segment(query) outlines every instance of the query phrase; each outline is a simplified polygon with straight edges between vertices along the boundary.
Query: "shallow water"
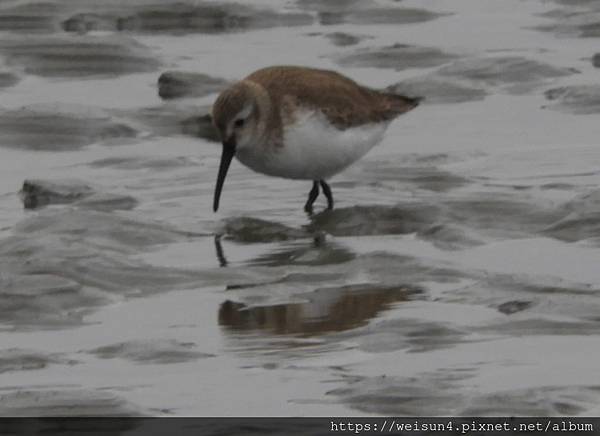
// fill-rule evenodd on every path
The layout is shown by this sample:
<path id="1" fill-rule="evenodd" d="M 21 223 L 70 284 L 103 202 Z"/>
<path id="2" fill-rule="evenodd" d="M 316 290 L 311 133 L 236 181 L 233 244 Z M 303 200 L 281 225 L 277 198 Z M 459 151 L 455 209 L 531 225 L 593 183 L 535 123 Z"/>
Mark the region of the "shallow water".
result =
<path id="1" fill-rule="evenodd" d="M 460 0 L 445 4 L 435 1 L 263 1 L 242 7 L 227 3 L 179 2 L 173 8 L 147 0 L 130 2 L 54 0 L 38 6 L 19 0 L 0 4 L 0 415 L 365 415 L 598 415 L 600 350 L 600 151 L 598 144 L 598 8 L 595 2 Z M 235 162 L 226 184 L 219 214 L 211 212 L 212 193 L 220 151 L 206 114 L 219 89 L 256 69 L 270 64 L 298 64 L 337 69 L 367 85 L 426 96 L 424 104 L 391 124 L 384 141 L 361 161 L 331 180 L 337 208 L 327 213 L 320 198 L 315 216 L 307 217 L 301 209 L 311 184 L 259 176 Z"/>

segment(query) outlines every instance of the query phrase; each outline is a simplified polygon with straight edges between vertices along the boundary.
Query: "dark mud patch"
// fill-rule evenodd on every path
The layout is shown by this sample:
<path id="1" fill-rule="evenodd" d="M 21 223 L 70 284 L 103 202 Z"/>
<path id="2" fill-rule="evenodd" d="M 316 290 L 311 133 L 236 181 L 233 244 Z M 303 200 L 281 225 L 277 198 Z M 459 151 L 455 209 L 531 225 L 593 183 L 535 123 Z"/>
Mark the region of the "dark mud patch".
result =
<path id="1" fill-rule="evenodd" d="M 510 195 L 504 195 L 498 194 L 494 199 L 487 195 L 480 195 L 476 194 L 472 198 L 450 199 L 443 203 L 447 208 L 447 217 L 451 222 L 459 223 L 463 226 L 493 235 L 500 234 L 507 236 L 529 236 L 542 232 L 545 228 L 564 216 L 565 212 L 556 208 L 551 204 L 537 204 L 525 198 L 514 198 Z"/>
<path id="2" fill-rule="evenodd" d="M 45 180 L 26 180 L 20 193 L 25 208 L 29 209 L 33 209 L 53 204 L 72 204 L 73 206 L 102 211 L 129 210 L 137 206 L 137 200 L 129 195 L 116 194 L 98 191 L 92 188 L 84 182 L 76 180 L 59 180 L 55 181 Z"/>
<path id="3" fill-rule="evenodd" d="M 598 218 L 600 211 L 586 213 L 580 218 L 564 207 L 558 207 L 550 202 L 536 202 L 525 196 L 517 197 L 511 194 L 497 194 L 491 197 L 487 194 L 474 193 L 468 196 L 451 196 L 441 189 L 437 189 L 447 195 L 437 200 L 432 200 L 425 202 L 404 202 L 394 206 L 367 205 L 326 210 L 311 217 L 311 221 L 305 228 L 311 234 L 322 232 L 340 237 L 348 236 L 391 235 L 415 234 L 420 238 L 431 242 L 439 248 L 452 250 L 476 246 L 496 237 L 530 237 L 534 235 L 550 235 L 559 239 L 574 240 L 599 236 Z M 422 188 L 423 184 L 431 189 L 439 183 L 447 189 L 449 180 L 440 180 L 438 170 L 432 170 L 435 177 L 431 179 L 420 179 L 424 172 L 418 171 L 419 176 L 415 181 L 417 187 Z M 389 173 L 392 180 L 401 176 L 401 172 L 397 174 Z M 385 181 L 385 174 L 378 179 Z M 458 184 L 463 183 L 462 179 L 457 179 Z M 411 174 L 404 174 L 410 180 Z M 431 182 L 434 186 L 427 186 Z"/>
<path id="4" fill-rule="evenodd" d="M 124 3 L 113 1 L 99 3 L 79 2 L 75 9 L 70 1 L 60 1 L 53 3 L 42 3 L 20 4 L 3 8 L 0 12 L 0 30 L 27 33 L 48 33 L 60 30 L 76 33 L 80 36 L 93 31 L 152 33 L 173 34 L 238 32 L 284 26 L 282 27 L 309 25 L 315 20 L 311 14 L 294 12 L 280 12 L 269 9 L 234 3 L 208 2 L 184 2 L 160 4 L 154 1 L 141 0 Z"/>
<path id="5" fill-rule="evenodd" d="M 576 296 L 588 296 L 597 291 L 590 285 L 575 283 L 568 284 L 562 283 L 549 284 L 541 283 L 532 283 L 531 280 L 516 280 L 513 278 L 508 280 L 500 275 L 494 278 L 494 280 L 508 289 L 513 291 L 530 293 L 534 295 L 547 297 L 548 298 L 552 296 L 566 296 L 568 299 Z M 495 284 L 490 281 L 490 285 Z"/>
<path id="6" fill-rule="evenodd" d="M 146 47 L 133 39 L 127 37 L 79 36 L 75 38 L 71 37 L 55 35 L 47 35 L 43 37 L 12 38 L 12 37 L 0 39 L 0 54 L 4 55 L 9 65 L 13 64 L 22 68 L 28 74 L 46 77 L 61 78 L 71 78 L 101 76 L 113 76 L 154 71 L 160 66 L 160 62 L 156 60 L 156 56 Z"/>
<path id="7" fill-rule="evenodd" d="M 590 23 L 579 26 L 579 28 L 581 32 L 581 37 L 590 38 L 595 38 L 600 37 L 600 21 L 596 21 L 598 22 Z"/>
<path id="8" fill-rule="evenodd" d="M 537 388 L 523 389 L 517 389 L 478 396 L 472 399 L 469 406 L 461 413 L 466 416 L 481 416 L 496 415 L 494 416 L 517 414 L 521 416 L 553 416 L 578 415 L 595 406 L 600 398 L 599 386 L 546 386 Z"/>
<path id="9" fill-rule="evenodd" d="M 177 168 L 192 166 L 195 164 L 190 159 L 184 156 L 174 157 L 159 157 L 137 156 L 131 156 L 127 157 L 112 157 L 96 160 L 88 165 L 93 168 L 109 168 L 128 171 L 133 170 L 142 170 L 165 171 Z"/>
<path id="10" fill-rule="evenodd" d="M 405 349 L 411 352 L 423 352 L 452 347 L 467 340 L 468 333 L 445 324 L 414 319 L 396 319 L 377 322 L 369 326 L 350 333 L 352 340 L 358 342 L 360 349 L 372 353 L 382 353 Z"/>
<path id="11" fill-rule="evenodd" d="M 456 156 L 446 153 L 434 153 L 430 154 L 414 153 L 407 154 L 403 154 L 401 158 L 403 165 L 409 164 L 415 166 L 422 167 L 435 168 L 435 165 L 439 165 L 463 161 L 464 157 L 460 156 Z M 387 162 L 379 162 L 382 164 Z"/>
<path id="12" fill-rule="evenodd" d="M 557 331 L 564 327 L 564 334 L 575 334 L 598 329 L 594 324 L 594 316 L 598 310 L 598 306 L 591 297 L 599 291 L 589 284 L 566 281 L 551 276 L 508 274 L 502 274 L 487 272 L 474 272 L 467 285 L 453 290 L 442 298 L 445 302 L 475 304 L 492 308 L 505 315 L 514 315 L 505 319 L 499 318 L 479 330 L 493 334 L 503 334 L 503 330 L 508 330 L 507 335 L 534 334 L 545 334 L 556 328 L 556 334 L 562 334 Z M 563 317 L 567 313 L 574 314 L 577 319 L 572 321 L 555 320 L 547 317 L 549 313 Z M 517 326 L 512 329 L 513 322 Z"/>
<path id="13" fill-rule="evenodd" d="M 331 391 L 327 394 L 341 397 L 343 402 L 362 412 L 384 414 L 390 416 L 427 416 L 439 414 L 446 416 L 512 416 L 516 414 L 520 416 L 553 416 L 576 415 L 594 407 L 600 395 L 597 386 L 549 386 L 534 388 L 515 389 L 483 394 L 456 395 L 458 383 L 472 377 L 474 370 L 469 368 L 458 368 L 421 375 L 414 378 L 384 376 L 363 378 L 349 386 Z"/>
<path id="14" fill-rule="evenodd" d="M 87 316 L 94 310 L 115 300 L 115 296 L 134 298 L 177 289 L 183 289 L 225 281 L 224 277 L 216 278 L 210 274 L 145 265 L 128 259 L 122 255 L 92 249 L 83 244 L 57 238 L 45 238 L 35 243 L 14 244 L 15 252 L 0 255 L 0 261 L 3 267 L 16 272 L 4 279 L 17 282 L 8 289 L 4 289 L 0 297 L 0 322 L 10 329 L 29 330 L 42 328 L 47 329 L 58 329 L 85 324 Z M 35 249 L 35 254 L 26 254 L 27 249 Z"/>
<path id="15" fill-rule="evenodd" d="M 351 251 L 338 244 L 327 242 L 325 235 L 316 235 L 312 243 L 300 242 L 291 243 L 268 253 L 252 259 L 248 264 L 255 265 L 273 266 L 296 265 L 315 266 L 341 264 L 354 259 L 355 254 Z"/>
<path id="16" fill-rule="evenodd" d="M 63 29 L 68 32 L 84 33 L 97 30 L 172 34 L 241 32 L 258 29 L 310 25 L 314 20 L 310 14 L 293 12 L 286 13 L 242 4 L 213 2 L 177 3 L 162 4 L 155 2 L 139 2 L 125 5 L 117 3 L 109 4 L 103 7 L 94 7 L 76 14 L 62 22 Z"/>
<path id="17" fill-rule="evenodd" d="M 344 66 L 361 67 L 388 68 L 390 69 L 401 70 L 412 68 L 424 68 L 438 66 L 456 58 L 456 56 L 444 52 L 436 48 L 422 47 L 403 44 L 396 44 L 378 49 L 360 49 L 354 53 L 346 55 L 338 56 L 334 59 L 337 63 Z"/>
<path id="18" fill-rule="evenodd" d="M 136 219 L 114 213 L 76 208 L 67 208 L 59 210 L 47 210 L 20 222 L 14 228 L 16 234 L 31 237 L 51 235 L 70 237 L 74 240 L 85 240 L 89 242 L 102 242 L 116 249 L 129 247 L 131 249 L 176 242 L 199 235 L 174 229 L 165 224 Z"/>
<path id="19" fill-rule="evenodd" d="M 577 188 L 574 184 L 566 183 L 554 182 L 550 182 L 552 183 L 548 183 L 538 186 L 542 190 L 556 190 L 573 191 Z"/>
<path id="20" fill-rule="evenodd" d="M 473 182 L 465 177 L 437 168 L 432 165 L 427 165 L 428 162 L 415 162 L 414 165 L 408 166 L 395 162 L 375 160 L 364 163 L 361 168 L 362 171 L 361 178 L 367 181 L 380 182 L 396 182 L 400 183 L 408 189 L 420 189 L 437 192 L 447 192 L 464 186 Z"/>
<path id="21" fill-rule="evenodd" d="M 22 329 L 59 328 L 84 324 L 86 316 L 92 311 L 119 298 L 135 298 L 173 290 L 226 282 L 225 275 L 209 271 L 185 270 L 148 265 L 131 257 L 161 244 L 186 241 L 199 236 L 160 223 L 144 221 L 119 214 L 66 206 L 45 209 L 17 224 L 13 230 L 13 235 L 0 241 L 0 275 L 2 282 L 0 297 L 0 322 L 8 328 Z M 226 275 L 234 280 L 238 273 L 231 271 Z"/>
<path id="22" fill-rule="evenodd" d="M 577 196 L 563 205 L 562 208 L 566 213 L 576 213 L 582 215 L 589 214 L 600 213 L 600 189 L 593 189 L 591 191 L 577 195 Z"/>
<path id="23" fill-rule="evenodd" d="M 544 230 L 543 233 L 547 235 L 564 241 L 573 242 L 600 236 L 600 212 L 583 214 L 573 213 L 558 221 Z"/>
<path id="24" fill-rule="evenodd" d="M 13 417 L 67 417 L 83 417 L 104 416 L 121 417 L 138 415 L 139 411 L 124 400 L 106 391 L 95 390 L 73 389 L 56 390 L 50 389 L 45 390 L 21 388 L 10 392 L 0 394 L 0 416 Z"/>
<path id="25" fill-rule="evenodd" d="M 356 10 L 342 16 L 334 14 L 320 14 L 320 21 L 322 25 L 347 23 L 351 24 L 366 25 L 382 24 L 397 25 L 419 23 L 434 20 L 447 14 L 435 13 L 424 9 L 412 8 L 387 8 L 381 7 L 370 9 Z"/>
<path id="26" fill-rule="evenodd" d="M 24 33 L 44 33 L 56 30 L 55 16 L 62 10 L 57 4 L 49 3 L 34 2 L 32 3 L 22 3 L 0 9 L 0 31 L 6 31 Z"/>
<path id="27" fill-rule="evenodd" d="M 59 107 L 52 108 L 32 106 L 16 110 L 10 110 L 0 111 L 0 146 L 20 149 L 46 151 L 61 151 L 76 150 L 85 146 L 100 142 L 109 144 L 129 141 L 137 136 L 137 131 L 128 125 L 114 119 L 108 115 L 100 112 L 79 108 L 80 112 L 76 113 L 75 109 Z"/>
<path id="28" fill-rule="evenodd" d="M 423 104 L 436 104 L 459 103 L 482 100 L 489 94 L 484 89 L 473 87 L 442 78 L 436 78 L 434 74 L 427 76 L 408 79 L 391 86 L 387 88 L 387 91 L 397 94 L 408 95 L 417 95 L 424 98 Z"/>
<path id="29" fill-rule="evenodd" d="M 195 137 L 199 137 L 212 142 L 220 142 L 219 134 L 213 125 L 209 107 L 193 105 L 189 106 L 176 104 L 169 102 L 160 106 L 147 108 L 137 109 L 133 111 L 115 111 L 115 116 L 122 116 L 138 128 L 153 135 L 163 137 L 175 135 L 185 135 Z"/>
<path id="30" fill-rule="evenodd" d="M 323 2 L 319 2 L 314 0 L 298 0 L 297 4 L 300 8 L 312 11 L 317 12 L 320 24 L 325 25 L 332 25 L 348 23 L 361 25 L 378 24 L 408 24 L 426 22 L 440 17 L 446 14 L 435 13 L 424 9 L 413 8 L 385 7 L 373 1 L 339 0 Z"/>
<path id="31" fill-rule="evenodd" d="M 488 88 L 495 87 L 510 93 L 519 94 L 530 90 L 550 80 L 574 74 L 573 70 L 566 68 L 561 68 L 522 57 L 514 56 L 505 57 L 471 58 L 458 60 L 437 70 L 435 74 L 444 77 L 448 77 L 466 81 L 471 86 Z"/>
<path id="32" fill-rule="evenodd" d="M 308 227 L 309 231 L 322 231 L 337 236 L 358 236 L 392 234 L 407 234 L 416 232 L 426 229 L 435 223 L 440 214 L 440 209 L 432 205 L 416 203 L 389 207 L 376 205 L 368 206 L 358 206 L 346 208 L 341 208 L 323 212 L 311 217 L 311 222 Z"/>
<path id="33" fill-rule="evenodd" d="M 553 21 L 552 23 L 540 25 L 535 27 L 536 30 L 555 33 L 563 36 L 585 38 L 592 38 L 600 36 L 600 10 L 597 6 L 597 2 L 586 2 L 576 6 L 582 6 L 575 8 L 568 7 L 556 9 L 541 15 Z M 566 6 L 574 6 L 572 2 L 568 3 L 562 3 Z"/>
<path id="34" fill-rule="evenodd" d="M 72 365 L 78 363 L 74 360 L 65 358 L 63 355 L 56 353 L 45 353 L 33 350 L 15 348 L 0 350 L 0 373 L 19 371 L 26 371 L 43 369 L 51 365 Z"/>
<path id="35" fill-rule="evenodd" d="M 158 80 L 158 93 L 161 98 L 166 100 L 185 97 L 201 97 L 221 91 L 230 84 L 226 80 L 199 73 L 176 71 L 169 71 L 161 74 Z"/>
<path id="36" fill-rule="evenodd" d="M 570 6 L 580 7 L 583 6 L 588 6 L 592 8 L 590 9 L 600 9 L 596 0 L 552 0 L 556 3 L 561 5 Z"/>
<path id="37" fill-rule="evenodd" d="M 472 375 L 472 371 L 441 371 L 415 378 L 396 377 L 384 375 L 372 377 L 363 377 L 346 387 L 333 390 L 326 394 L 341 398 L 342 402 L 353 408 L 363 412 L 383 414 L 387 416 L 423 416 L 427 415 L 456 416 L 460 414 L 460 410 L 465 407 L 468 401 L 467 397 L 463 395 L 457 395 L 455 388 L 459 381 L 469 379 Z"/>
<path id="38" fill-rule="evenodd" d="M 341 32 L 334 32 L 325 35 L 326 38 L 334 45 L 338 47 L 343 47 L 355 45 L 359 43 L 369 37 L 364 35 L 357 35 Z"/>
<path id="39" fill-rule="evenodd" d="M 576 85 L 551 89 L 545 92 L 546 98 L 553 102 L 545 107 L 549 108 L 575 114 L 591 114 L 600 113 L 600 86 L 596 85 Z"/>
<path id="40" fill-rule="evenodd" d="M 392 92 L 409 95 L 418 95 L 424 97 L 424 103 L 457 103 L 482 100 L 494 90 L 516 94 L 526 93 L 558 78 L 567 76 L 575 73 L 573 69 L 556 67 L 522 57 L 515 56 L 476 58 L 459 59 L 441 67 L 435 71 L 424 76 L 410 78 L 386 88 Z M 440 59 L 444 64 L 448 60 Z M 424 66 L 436 66 L 432 61 L 432 65 Z"/>
<path id="41" fill-rule="evenodd" d="M 10 72 L 4 72 L 0 71 L 0 88 L 7 88 L 13 86 L 18 83 L 20 79 L 17 75 Z"/>
<path id="42" fill-rule="evenodd" d="M 382 235 L 395 235 L 414 234 L 421 239 L 429 241 L 437 247 L 444 250 L 457 250 L 480 245 L 485 242 L 485 238 L 469 226 L 469 222 L 464 218 L 454 220 L 452 211 L 441 202 L 437 205 L 425 203 L 408 203 L 395 206 L 358 206 L 324 211 L 311 217 L 311 223 L 305 227 L 308 232 L 312 234 L 324 233 L 340 237 L 348 237 Z M 484 225 L 478 226 L 481 231 L 490 229 Z M 490 221 L 494 213 L 490 211 Z M 469 216 L 470 221 L 474 218 Z"/>
<path id="43" fill-rule="evenodd" d="M 72 203 L 94 194 L 95 190 L 85 182 L 75 179 L 53 180 L 55 181 L 47 180 L 28 179 L 24 181 L 20 194 L 22 200 L 25 208 L 32 209 L 51 204 L 63 204 Z"/>
<path id="44" fill-rule="evenodd" d="M 465 227 L 458 224 L 444 223 L 442 224 L 436 224 L 418 231 L 417 236 L 422 239 L 430 242 L 439 249 L 446 250 L 458 250 L 485 244 L 485 239 L 481 237 Z"/>
<path id="45" fill-rule="evenodd" d="M 182 120 L 179 124 L 183 133 L 190 136 L 199 137 L 212 142 L 220 142 L 221 140 L 220 136 L 213 124 L 211 114 L 202 114 L 200 115 L 194 115 Z"/>
<path id="46" fill-rule="evenodd" d="M 574 206 L 557 207 L 553 202 L 532 201 L 530 197 L 498 193 L 493 196 L 479 193 L 452 196 L 445 194 L 452 189 L 471 182 L 451 173 L 423 167 L 405 171 L 390 171 L 388 176 L 384 170 L 375 175 L 385 189 L 387 183 L 399 181 L 410 188 L 425 189 L 435 193 L 442 192 L 444 197 L 422 202 L 402 202 L 394 206 L 378 205 L 365 205 L 325 210 L 310 217 L 310 222 L 301 229 L 290 228 L 281 224 L 250 218 L 237 218 L 228 221 L 220 232 L 233 241 L 245 243 L 265 243 L 310 238 L 320 235 L 331 235 L 337 237 L 347 237 L 413 234 L 443 250 L 455 250 L 477 246 L 499 237 L 531 237 L 537 235 L 544 235 L 566 240 L 577 240 L 600 236 L 598 223 L 600 209 L 576 213 L 571 210 Z M 311 248 L 283 249 L 280 254 L 272 253 L 265 257 L 278 263 L 288 256 L 291 263 L 298 256 L 312 251 L 314 255 L 328 245 L 324 244 Z M 369 171 L 362 174 L 367 181 Z"/>
<path id="47" fill-rule="evenodd" d="M 422 291 L 406 286 L 386 287 L 371 284 L 367 285 L 353 285 L 318 289 L 311 293 L 298 296 L 306 302 L 290 304 L 280 304 L 268 306 L 249 306 L 231 301 L 224 301 L 219 310 L 219 325 L 233 331 L 244 331 L 263 330 L 271 334 L 282 335 L 295 334 L 305 336 L 321 335 L 325 333 L 345 331 L 365 324 L 379 313 L 387 309 L 392 305 L 412 298 Z"/>
<path id="48" fill-rule="evenodd" d="M 517 335 L 524 336 L 531 336 L 535 335 L 548 336 L 581 335 L 597 335 L 600 331 L 600 322 L 563 321 L 540 318 L 520 320 L 511 320 L 501 323 L 496 323 L 476 330 L 484 332 L 492 332 L 495 334 L 504 334 L 512 337 Z"/>
<path id="49" fill-rule="evenodd" d="M 213 354 L 199 352 L 195 350 L 196 343 L 182 342 L 176 340 L 158 339 L 149 339 L 147 340 L 138 340 L 119 343 L 101 347 L 88 351 L 91 354 L 103 359 L 108 359 L 119 358 L 142 364 L 166 364 L 186 362 L 203 358 L 214 357 Z"/>
<path id="50" fill-rule="evenodd" d="M 564 216 L 544 229 L 543 234 L 562 240 L 570 242 L 578 241 L 590 238 L 595 238 L 600 236 L 600 190 L 594 190 L 579 195 L 570 201 L 564 204 L 560 209 L 564 212 Z"/>
<path id="51" fill-rule="evenodd" d="M 321 12 L 345 12 L 354 9 L 364 7 L 372 8 L 377 6 L 376 2 L 372 0 L 332 0 L 325 2 L 317 0 L 297 0 L 296 4 L 299 7 L 306 10 Z"/>
<path id="52" fill-rule="evenodd" d="M 285 286 L 292 285 L 297 294 L 300 285 L 307 285 L 314 288 L 325 282 L 334 281 L 340 279 L 342 275 L 336 272 L 294 272 L 285 274 L 274 280 L 267 280 L 260 282 L 243 282 L 235 284 L 226 285 L 226 291 L 249 290 L 257 290 L 260 292 L 268 292 L 267 289 L 272 285 L 281 285 Z M 243 302 L 250 304 L 254 304 L 258 301 L 265 302 L 264 298 L 252 296 L 248 299 L 244 298 Z"/>
<path id="53" fill-rule="evenodd" d="M 127 195 L 99 192 L 73 203 L 74 206 L 79 207 L 102 211 L 130 210 L 135 208 L 138 204 L 138 202 L 134 197 Z"/>
<path id="54" fill-rule="evenodd" d="M 294 240 L 308 237 L 310 235 L 303 230 L 294 228 L 278 223 L 256 218 L 245 217 L 226 219 L 218 233 L 233 241 L 244 243 L 265 243 Z"/>
<path id="55" fill-rule="evenodd" d="M 402 284 L 411 284 L 401 286 L 411 288 L 420 288 L 421 284 L 429 282 L 446 283 L 457 283 L 469 275 L 465 272 L 451 269 L 437 263 L 429 263 L 413 257 L 392 254 L 385 252 L 375 252 L 368 254 L 358 255 L 352 260 L 342 265 L 327 267 L 329 272 L 342 272 L 346 274 L 363 276 L 376 278 L 378 285 L 386 287 L 393 287 Z"/>
<path id="56" fill-rule="evenodd" d="M 534 305 L 534 302 L 530 301 L 520 300 L 511 300 L 513 301 L 508 301 L 501 304 L 497 307 L 498 311 L 504 314 L 509 315 L 520 312 L 526 310 Z"/>
<path id="57" fill-rule="evenodd" d="M 131 196 L 108 193 L 98 191 L 83 181 L 73 179 L 55 180 L 30 179 L 25 181 L 20 192 L 21 198 L 26 209 L 34 209 L 46 206 L 52 204 L 72 204 L 75 206 L 105 211 L 122 210 L 129 210 L 133 208 L 137 205 L 137 200 Z"/>
<path id="58" fill-rule="evenodd" d="M 109 297 L 91 289 L 85 289 L 77 282 L 63 276 L 61 272 L 55 270 L 54 274 L 38 272 L 18 274 L 3 272 L 0 282 L 2 289 L 0 293 L 0 323 L 5 328 L 14 328 L 29 330 L 41 327 L 48 328 L 64 328 L 82 324 L 84 318 L 91 308 L 110 302 Z M 0 261 L 3 265 L 6 260 L 4 256 L 0 256 Z"/>

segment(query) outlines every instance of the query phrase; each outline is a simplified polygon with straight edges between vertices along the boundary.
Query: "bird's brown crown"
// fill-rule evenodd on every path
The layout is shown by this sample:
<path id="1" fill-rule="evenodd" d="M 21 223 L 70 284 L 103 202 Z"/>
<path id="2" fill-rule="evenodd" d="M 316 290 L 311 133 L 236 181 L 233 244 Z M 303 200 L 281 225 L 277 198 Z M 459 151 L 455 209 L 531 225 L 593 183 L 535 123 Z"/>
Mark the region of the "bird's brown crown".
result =
<path id="1" fill-rule="evenodd" d="M 244 82 L 238 82 L 221 93 L 213 105 L 212 112 L 213 123 L 223 137 L 228 127 L 233 119 L 238 114 L 249 104 L 252 104 L 253 99 L 252 92 Z"/>

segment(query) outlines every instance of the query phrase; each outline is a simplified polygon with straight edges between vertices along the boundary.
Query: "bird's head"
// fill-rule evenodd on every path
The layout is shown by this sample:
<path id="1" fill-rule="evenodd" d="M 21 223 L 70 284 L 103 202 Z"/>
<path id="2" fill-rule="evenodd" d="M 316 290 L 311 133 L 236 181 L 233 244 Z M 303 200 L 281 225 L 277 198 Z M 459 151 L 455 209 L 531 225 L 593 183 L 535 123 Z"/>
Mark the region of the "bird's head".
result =
<path id="1" fill-rule="evenodd" d="M 219 171 L 215 190 L 213 206 L 214 211 L 218 210 L 220 195 L 230 163 L 237 151 L 249 147 L 257 146 L 264 129 L 264 124 L 260 119 L 263 96 L 255 84 L 245 81 L 241 81 L 224 90 L 218 97 L 212 108 L 212 117 L 213 123 L 219 134 L 223 147 Z"/>

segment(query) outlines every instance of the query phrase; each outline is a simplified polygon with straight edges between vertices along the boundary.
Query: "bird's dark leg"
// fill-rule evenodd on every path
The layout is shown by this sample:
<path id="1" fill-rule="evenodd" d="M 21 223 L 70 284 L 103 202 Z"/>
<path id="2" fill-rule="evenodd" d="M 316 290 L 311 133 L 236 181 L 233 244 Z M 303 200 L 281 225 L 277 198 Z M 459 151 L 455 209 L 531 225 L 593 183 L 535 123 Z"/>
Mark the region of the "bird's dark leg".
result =
<path id="1" fill-rule="evenodd" d="M 319 182 L 314 180 L 313 185 L 313 186 L 310 192 L 309 193 L 307 201 L 305 205 L 304 209 L 307 213 L 311 214 L 313 210 L 313 204 L 318 196 L 319 194 Z"/>
<path id="2" fill-rule="evenodd" d="M 330 187 L 324 180 L 320 180 L 320 184 L 322 188 L 323 192 L 327 199 L 328 204 L 327 209 L 332 210 L 334 205 L 334 202 L 332 194 Z"/>

